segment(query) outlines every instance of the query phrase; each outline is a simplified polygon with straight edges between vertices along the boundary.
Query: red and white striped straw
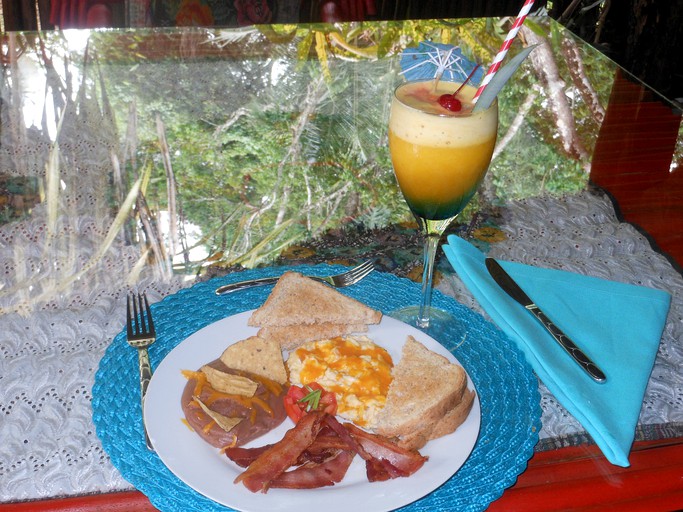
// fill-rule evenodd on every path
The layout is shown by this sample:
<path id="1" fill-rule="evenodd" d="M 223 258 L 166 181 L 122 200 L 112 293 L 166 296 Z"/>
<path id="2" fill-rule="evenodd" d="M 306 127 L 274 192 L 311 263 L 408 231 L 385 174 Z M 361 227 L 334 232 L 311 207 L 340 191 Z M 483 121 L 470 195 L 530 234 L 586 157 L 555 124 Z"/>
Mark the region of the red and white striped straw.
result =
<path id="1" fill-rule="evenodd" d="M 476 93 L 472 100 L 475 104 L 485 88 L 490 82 L 495 74 L 499 69 L 507 53 L 531 9 L 534 3 L 534 0 L 526 0 L 513 24 L 513 25 L 494 60 L 489 68 Z"/>

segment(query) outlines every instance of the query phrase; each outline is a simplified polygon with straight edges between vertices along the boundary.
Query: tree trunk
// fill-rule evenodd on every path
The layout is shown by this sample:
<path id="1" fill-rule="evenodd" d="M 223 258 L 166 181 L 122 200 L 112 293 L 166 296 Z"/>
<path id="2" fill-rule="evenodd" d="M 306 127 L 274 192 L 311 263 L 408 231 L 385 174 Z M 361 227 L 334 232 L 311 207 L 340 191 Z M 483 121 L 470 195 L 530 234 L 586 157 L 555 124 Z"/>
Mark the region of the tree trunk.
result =
<path id="1" fill-rule="evenodd" d="M 574 84 L 580 92 L 585 102 L 589 108 L 596 123 L 601 124 L 604 119 L 605 114 L 605 110 L 601 104 L 597 93 L 588 79 L 579 50 L 576 45 L 574 40 L 569 37 L 564 37 L 561 44 L 562 53 L 569 64 L 570 62 L 569 71 Z"/>
<path id="2" fill-rule="evenodd" d="M 166 136 L 165 126 L 159 114 L 156 118 L 157 133 L 167 181 L 167 204 L 169 219 L 169 251 L 172 259 L 177 254 L 178 238 L 178 220 L 176 204 L 177 199 L 176 182 L 172 166 L 172 162 Z"/>
<path id="3" fill-rule="evenodd" d="M 589 156 L 578 136 L 573 116 L 565 91 L 565 84 L 560 74 L 548 41 L 523 25 L 521 32 L 529 45 L 538 45 L 530 55 L 531 62 L 548 97 L 551 112 L 555 119 L 555 123 L 561 140 L 562 147 L 566 154 L 585 163 L 589 162 Z M 586 166 L 586 171 L 590 170 Z"/>

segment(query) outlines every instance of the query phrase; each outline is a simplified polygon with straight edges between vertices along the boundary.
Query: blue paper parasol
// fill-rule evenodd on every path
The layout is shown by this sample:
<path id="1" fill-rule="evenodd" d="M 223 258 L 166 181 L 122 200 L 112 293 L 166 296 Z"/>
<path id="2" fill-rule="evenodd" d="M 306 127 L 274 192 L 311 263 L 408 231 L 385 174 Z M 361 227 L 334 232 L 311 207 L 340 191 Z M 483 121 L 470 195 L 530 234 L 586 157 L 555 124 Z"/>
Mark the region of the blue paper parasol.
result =
<path id="1" fill-rule="evenodd" d="M 407 48 L 403 51 L 400 62 L 403 75 L 409 80 L 415 80 L 436 78 L 440 80 L 463 82 L 475 67 L 476 63 L 472 62 L 465 57 L 459 47 L 446 44 L 427 42 L 420 42 L 418 47 Z M 480 67 L 470 79 L 470 84 L 479 84 L 483 78 L 484 72 Z"/>

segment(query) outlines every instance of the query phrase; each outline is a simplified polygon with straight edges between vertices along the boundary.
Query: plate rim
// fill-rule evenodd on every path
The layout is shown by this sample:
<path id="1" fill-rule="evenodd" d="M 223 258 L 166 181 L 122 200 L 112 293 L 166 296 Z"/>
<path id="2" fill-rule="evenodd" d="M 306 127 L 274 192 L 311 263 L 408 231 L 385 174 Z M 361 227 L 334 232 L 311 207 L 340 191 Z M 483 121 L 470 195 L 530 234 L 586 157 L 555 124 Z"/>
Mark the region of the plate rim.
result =
<path id="1" fill-rule="evenodd" d="M 144 408 L 144 418 L 158 455 L 164 466 L 184 484 L 215 503 L 245 512 L 288 510 L 299 504 L 309 506 L 319 494 L 326 505 L 326 512 L 345 511 L 355 505 L 337 497 L 350 487 L 343 485 L 304 491 L 298 490 L 272 489 L 266 494 L 254 494 L 239 485 L 236 496 L 247 497 L 246 502 L 218 497 L 178 469 L 177 464 L 182 463 L 167 452 L 165 445 L 160 445 L 162 451 L 158 451 L 159 439 L 157 418 L 153 416 L 163 383 L 168 377 L 167 372 L 178 370 L 175 360 L 190 350 L 206 336 L 224 325 L 238 322 L 244 334 L 230 335 L 230 339 L 224 341 L 220 352 L 216 350 L 215 358 L 228 346 L 249 335 L 255 334 L 258 329 L 246 325 L 246 320 L 254 310 L 250 309 L 211 322 L 182 340 L 166 354 L 157 367 L 150 382 Z M 467 447 L 449 471 L 439 473 L 439 477 L 427 484 L 420 479 L 419 491 L 411 493 L 410 486 L 399 485 L 406 480 L 399 479 L 387 482 L 364 482 L 364 487 L 369 487 L 377 497 L 361 503 L 367 512 L 382 512 L 406 506 L 428 495 L 453 477 L 462 467 L 471 455 L 479 441 L 482 417 L 479 393 L 465 367 L 451 351 L 429 335 L 384 314 L 381 323 L 371 327 L 368 333 L 362 333 L 377 342 L 371 335 L 389 329 L 398 329 L 404 332 L 402 341 L 392 343 L 390 352 L 395 359 L 409 334 L 413 335 L 427 347 L 462 366 L 467 376 L 468 388 L 475 391 L 475 402 L 465 423 L 453 433 L 431 442 L 421 451 L 429 455 L 429 444 L 435 449 L 441 445 L 448 446 L 449 441 L 465 436 L 459 443 Z M 183 427 L 204 446 L 204 451 L 218 451 L 184 426 Z M 269 496 L 274 496 L 288 502 L 285 508 L 279 508 Z M 209 362 L 211 355 L 197 356 L 197 366 Z M 177 410 L 180 410 L 180 396 L 176 395 Z M 419 472 L 410 477 L 417 481 Z M 389 488 L 400 486 L 396 493 Z M 335 498 L 334 503 L 330 503 L 330 496 Z M 255 495 L 259 500 L 253 505 Z M 257 446 L 260 440 L 254 440 Z M 219 341 L 211 341 L 217 345 Z M 178 381 L 184 386 L 183 380 Z M 178 423 L 182 423 L 179 416 Z"/>

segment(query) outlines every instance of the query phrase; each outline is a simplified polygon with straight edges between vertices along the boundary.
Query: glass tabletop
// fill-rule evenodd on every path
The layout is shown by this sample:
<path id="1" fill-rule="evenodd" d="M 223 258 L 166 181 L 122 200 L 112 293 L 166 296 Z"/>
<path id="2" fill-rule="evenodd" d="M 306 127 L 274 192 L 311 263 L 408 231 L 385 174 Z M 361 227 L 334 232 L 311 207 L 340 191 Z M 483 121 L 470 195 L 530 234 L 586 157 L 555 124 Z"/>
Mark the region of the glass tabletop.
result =
<path id="1" fill-rule="evenodd" d="M 59 216 L 63 204 L 94 219 L 104 243 L 110 228 L 124 235 L 126 243 L 151 252 L 159 273 L 195 275 L 208 265 L 249 267 L 274 261 L 286 248 L 349 223 L 380 228 L 410 219 L 394 180 L 388 155 L 386 128 L 390 93 L 400 80 L 399 54 L 403 48 L 425 39 L 459 44 L 473 60 L 488 63 L 499 47 L 501 31 L 495 19 L 472 20 L 383 22 L 340 25 L 264 26 L 235 30 L 169 29 L 81 31 L 9 34 L 5 37 L 6 59 L 2 110 L 4 129 L 1 154 L 4 195 L 3 222 L 10 223 L 30 214 L 38 207 Z M 539 46 L 501 93 L 499 144 L 481 194 L 459 222 L 467 223 L 475 212 L 497 204 L 530 197 L 570 194 L 586 189 L 591 180 L 601 185 L 605 166 L 627 154 L 624 148 L 604 159 L 605 149 L 599 142 L 620 83 L 640 87 L 617 66 L 549 18 L 529 20 L 522 39 Z M 649 134 L 651 124 L 677 123 L 672 105 L 650 93 L 661 109 L 639 125 L 640 135 Z M 680 140 L 674 127 L 670 135 L 669 164 L 674 169 L 680 159 Z M 63 275 L 77 275 L 80 265 L 64 261 Z M 129 193 L 138 185 L 145 200 L 132 201 Z M 29 294 L 50 293 L 46 285 L 32 288 Z"/>
<path id="2" fill-rule="evenodd" d="M 0 402 L 13 441 L 0 451 L 0 476 L 15 482 L 0 501 L 122 490 L 130 487 L 107 463 L 92 424 L 90 394 L 99 359 L 122 328 L 128 289 L 145 290 L 153 303 L 201 280 L 258 267 L 268 274 L 270 266 L 326 263 L 350 265 L 372 256 L 382 271 L 419 281 L 421 248 L 413 220 L 396 184 L 389 157 L 386 128 L 392 91 L 401 80 L 400 51 L 425 40 L 459 45 L 471 59 L 486 65 L 497 52 L 506 32 L 505 20 L 490 18 L 266 26 L 237 29 L 152 29 L 6 33 L 3 38 L 0 114 L 0 304 L 0 375 L 13 375 Z M 550 18 L 529 18 L 510 55 L 529 45 L 538 45 L 500 94 L 499 142 L 482 189 L 450 230 L 496 257 L 565 269 L 665 289 L 675 297 L 638 432 L 644 438 L 671 437 L 680 432 L 682 390 L 667 387 L 678 367 L 683 287 L 679 264 L 683 260 L 681 163 L 683 143 L 679 109 Z M 544 448 L 589 441 L 546 390 L 541 389 Z M 472 310 L 482 311 L 441 255 L 436 286 Z M 46 430 L 64 433 L 67 443 L 44 435 Z M 23 479 L 22 468 L 34 466 L 34 479 Z M 53 481 L 67 467 L 69 478 Z"/>

